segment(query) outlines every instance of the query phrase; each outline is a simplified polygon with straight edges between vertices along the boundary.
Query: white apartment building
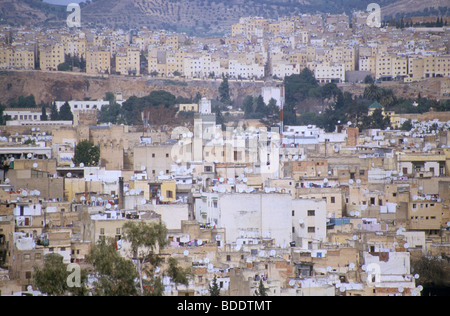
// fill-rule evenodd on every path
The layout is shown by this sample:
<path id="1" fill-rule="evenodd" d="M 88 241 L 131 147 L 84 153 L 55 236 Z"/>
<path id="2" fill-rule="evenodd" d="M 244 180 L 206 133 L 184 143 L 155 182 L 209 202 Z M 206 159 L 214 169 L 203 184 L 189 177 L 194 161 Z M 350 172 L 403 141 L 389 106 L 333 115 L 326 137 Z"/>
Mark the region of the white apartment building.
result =
<path id="1" fill-rule="evenodd" d="M 202 54 L 197 56 L 191 55 L 187 55 L 184 60 L 184 75 L 188 78 L 203 78 L 208 77 L 213 74 L 217 76 L 220 72 L 220 61 L 213 61 L 210 54 Z"/>
<path id="2" fill-rule="evenodd" d="M 317 80 L 322 83 L 339 82 L 344 82 L 345 80 L 345 67 L 343 64 L 341 65 L 332 66 L 328 64 L 324 63 L 325 64 L 318 64 L 315 68 L 314 72 L 316 80 Z"/>
<path id="3" fill-rule="evenodd" d="M 6 116 L 10 116 L 11 120 L 7 122 L 27 122 L 25 123 L 39 122 L 41 121 L 42 109 L 40 108 L 8 108 L 4 110 L 3 114 Z M 50 111 L 48 111 L 47 113 L 48 117 L 50 115 Z"/>
<path id="4" fill-rule="evenodd" d="M 75 100 L 71 100 L 66 102 L 70 103 L 69 104 L 72 112 L 76 110 L 89 110 L 96 109 L 100 111 L 103 106 L 108 105 L 109 105 L 109 101 L 102 100 L 84 101 Z M 64 105 L 65 101 L 54 101 L 56 102 L 56 106 L 58 110 L 59 111 L 62 105 Z M 116 101 L 117 103 L 121 104 L 125 101 Z"/>
<path id="5" fill-rule="evenodd" d="M 276 76 L 281 79 L 285 78 L 283 77 L 289 76 L 295 74 L 300 74 L 301 70 L 298 64 L 294 63 L 290 63 L 285 61 L 281 61 L 276 63 L 272 63 L 272 76 Z"/>
<path id="6" fill-rule="evenodd" d="M 295 241 L 297 247 L 303 247 L 307 249 L 313 249 L 320 242 L 326 240 L 326 202 L 322 200 L 299 199 L 294 201 L 289 194 L 271 193 L 202 193 L 201 197 L 195 200 L 195 214 L 196 220 L 203 224 L 210 224 L 218 228 L 225 228 L 226 243 L 239 245 L 256 243 L 262 239 L 273 239 L 276 245 L 283 248 L 288 247 L 291 242 Z"/>
<path id="7" fill-rule="evenodd" d="M 264 77 L 264 66 L 260 66 L 259 64 L 253 63 L 242 63 L 238 61 L 234 60 L 230 60 L 229 63 L 229 68 L 228 72 L 230 77 L 233 78 L 244 78 L 248 79 L 253 78 L 259 78 Z"/>

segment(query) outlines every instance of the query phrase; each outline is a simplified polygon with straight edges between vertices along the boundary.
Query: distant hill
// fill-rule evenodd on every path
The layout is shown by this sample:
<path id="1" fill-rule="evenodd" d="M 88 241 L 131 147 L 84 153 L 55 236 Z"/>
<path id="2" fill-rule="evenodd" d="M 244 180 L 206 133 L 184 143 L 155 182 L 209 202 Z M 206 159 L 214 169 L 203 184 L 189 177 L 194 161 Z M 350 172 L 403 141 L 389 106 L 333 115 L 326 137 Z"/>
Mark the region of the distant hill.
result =
<path id="1" fill-rule="evenodd" d="M 66 19 L 66 8 L 62 6 L 45 3 L 40 0 L 0 0 L 0 24 L 6 24 L 14 26 L 34 26 L 55 23 L 59 24 Z"/>
<path id="2" fill-rule="evenodd" d="M 128 29 L 138 29 L 144 26 L 150 29 L 163 29 L 200 36 L 221 35 L 230 33 L 231 25 L 237 23 L 240 17 L 249 16 L 258 16 L 275 19 L 282 16 L 291 16 L 306 13 L 350 13 L 355 10 L 366 10 L 368 3 L 377 2 L 382 8 L 382 15 L 392 17 L 407 15 L 411 16 L 421 14 L 449 14 L 450 8 L 447 0 L 435 0 L 431 1 L 415 0 L 272 0 L 93 0 L 81 5 L 81 22 L 83 26 L 92 26 Z M 16 25 L 42 25 L 47 26 L 64 24 L 67 16 L 64 6 L 51 5 L 40 0 L 1 0 L 0 5 L 0 23 Z"/>

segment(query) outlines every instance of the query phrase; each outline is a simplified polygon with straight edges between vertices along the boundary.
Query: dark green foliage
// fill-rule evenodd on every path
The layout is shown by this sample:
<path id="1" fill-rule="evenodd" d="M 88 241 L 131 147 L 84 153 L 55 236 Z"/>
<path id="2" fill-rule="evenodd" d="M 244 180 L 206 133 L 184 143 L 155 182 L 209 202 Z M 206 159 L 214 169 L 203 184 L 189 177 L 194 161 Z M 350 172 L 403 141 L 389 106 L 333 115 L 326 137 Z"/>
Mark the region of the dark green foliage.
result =
<path id="1" fill-rule="evenodd" d="M 162 106 L 167 109 L 173 108 L 176 103 L 176 97 L 172 94 L 166 91 L 162 90 L 152 91 L 148 96 L 146 96 L 139 98 L 135 96 L 130 97 L 129 99 L 122 104 L 121 113 L 125 122 L 129 125 L 135 125 L 141 123 L 141 113 L 147 109 Z"/>
<path id="2" fill-rule="evenodd" d="M 51 111 L 50 118 L 51 121 L 55 121 L 59 120 L 59 112 L 56 105 L 56 102 L 53 102 L 50 108 Z"/>
<path id="3" fill-rule="evenodd" d="M 58 118 L 59 120 L 68 121 L 72 121 L 73 119 L 73 114 L 72 114 L 70 106 L 68 102 L 65 102 L 61 107 L 59 111 Z"/>
<path id="4" fill-rule="evenodd" d="M 36 107 L 36 103 L 35 98 L 33 94 L 28 95 L 30 96 L 25 97 L 20 95 L 17 101 L 10 102 L 9 106 L 12 108 L 34 108 Z"/>
<path id="5" fill-rule="evenodd" d="M 231 104 L 232 103 L 230 95 L 229 88 L 228 78 L 224 77 L 222 82 L 218 89 L 219 94 L 219 98 L 220 102 L 227 104 Z"/>
<path id="6" fill-rule="evenodd" d="M 48 120 L 48 116 L 46 112 L 46 107 L 44 106 L 42 106 L 42 108 L 41 121 L 46 121 Z"/>
<path id="7" fill-rule="evenodd" d="M 258 296 L 268 296 L 267 290 L 264 286 L 262 279 L 260 279 L 259 286 L 258 285 L 258 290 L 255 291 L 255 294 Z"/>
<path id="8" fill-rule="evenodd" d="M 74 163 L 78 165 L 82 163 L 86 166 L 97 166 L 99 162 L 100 156 L 100 150 L 99 146 L 94 146 L 94 144 L 87 140 L 82 140 L 84 141 L 79 142 L 75 148 L 75 154 L 73 160 Z"/>
<path id="9" fill-rule="evenodd" d="M 210 283 L 209 288 L 210 296 L 220 296 L 220 288 L 217 282 L 217 278 L 216 275 L 215 275 L 212 282 L 212 286 Z"/>
<path id="10" fill-rule="evenodd" d="M 138 295 L 138 289 L 136 279 L 138 275 L 133 262 L 122 257 L 116 249 L 115 243 L 111 241 L 107 242 L 103 240 L 99 240 L 97 244 L 93 246 L 90 253 L 87 257 L 88 262 L 93 265 L 96 274 L 97 280 L 94 284 L 94 295 L 103 296 L 134 296 Z"/>
<path id="11" fill-rule="evenodd" d="M 63 262 L 63 258 L 61 255 L 54 253 L 49 253 L 44 258 L 44 264 L 42 268 L 35 266 L 34 269 L 34 286 L 42 292 L 48 295 L 55 296 L 68 295 L 69 293 L 72 295 L 82 296 L 87 294 L 86 284 L 87 278 L 87 274 L 85 270 L 80 269 L 80 286 L 76 286 L 70 287 L 68 281 L 72 272 L 66 268 L 68 265 Z"/>

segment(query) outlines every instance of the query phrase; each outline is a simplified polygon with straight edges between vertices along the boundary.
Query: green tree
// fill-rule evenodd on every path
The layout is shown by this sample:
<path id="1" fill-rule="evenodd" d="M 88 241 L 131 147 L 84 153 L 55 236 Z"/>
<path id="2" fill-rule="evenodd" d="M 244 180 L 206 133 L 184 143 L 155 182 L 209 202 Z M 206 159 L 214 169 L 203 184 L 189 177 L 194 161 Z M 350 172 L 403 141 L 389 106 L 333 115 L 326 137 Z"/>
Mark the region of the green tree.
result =
<path id="1" fill-rule="evenodd" d="M 371 75 L 367 75 L 364 79 L 364 81 L 362 81 L 366 84 L 373 84 L 374 82 L 374 80 L 372 76 Z"/>
<path id="2" fill-rule="evenodd" d="M 230 95 L 229 88 L 228 78 L 224 77 L 223 80 L 218 89 L 219 94 L 219 98 L 220 102 L 227 104 L 231 104 L 231 99 Z"/>
<path id="3" fill-rule="evenodd" d="M 95 145 L 91 142 L 87 140 L 83 140 L 76 145 L 75 150 L 75 154 L 73 160 L 74 163 L 80 165 L 78 164 L 82 163 L 86 166 L 97 166 L 99 162 L 100 156 L 100 147 Z"/>
<path id="4" fill-rule="evenodd" d="M 161 258 L 157 254 L 156 250 L 166 246 L 168 242 L 166 237 L 167 235 L 167 228 L 162 224 L 148 224 L 142 221 L 134 222 L 129 221 L 123 225 L 124 239 L 131 243 L 131 249 L 133 258 L 137 260 L 137 273 L 139 280 L 139 286 L 141 295 L 144 295 L 143 268 L 147 262 L 155 266 L 161 262 Z"/>
<path id="5" fill-rule="evenodd" d="M 254 99 L 254 103 L 255 113 L 257 113 L 261 116 L 263 117 L 267 115 L 268 114 L 268 110 L 266 105 L 263 99 L 262 95 L 260 95 Z"/>
<path id="6" fill-rule="evenodd" d="M 51 112 L 50 115 L 50 119 L 51 121 L 55 121 L 59 120 L 59 112 L 56 105 L 56 102 L 53 102 L 50 108 Z"/>
<path id="7" fill-rule="evenodd" d="M 401 125 L 400 130 L 408 131 L 412 131 L 411 130 L 413 127 L 411 120 L 407 120 Z"/>
<path id="8" fill-rule="evenodd" d="M 267 290 L 264 286 L 262 279 L 260 279 L 259 285 L 257 290 L 255 292 L 256 295 L 259 296 L 268 296 Z"/>
<path id="9" fill-rule="evenodd" d="M 61 107 L 59 111 L 59 116 L 58 114 L 59 120 L 68 121 L 72 121 L 73 119 L 73 115 L 69 103 L 66 101 Z"/>
<path id="10" fill-rule="evenodd" d="M 190 274 L 190 269 L 188 268 L 184 269 L 178 265 L 178 263 L 176 259 L 170 256 L 169 261 L 169 267 L 167 272 L 171 279 L 171 280 L 177 284 L 183 284 L 187 286 L 189 281 L 188 277 Z"/>
<path id="11" fill-rule="evenodd" d="M 435 257 L 427 257 L 423 256 L 416 259 L 411 260 L 411 270 L 414 274 L 418 274 L 417 284 L 422 286 L 430 291 L 430 293 L 433 293 L 433 289 L 438 288 L 444 286 L 449 286 L 450 278 L 450 273 L 448 269 L 448 261 L 444 259 L 439 259 Z"/>
<path id="12" fill-rule="evenodd" d="M 41 119 L 41 121 L 46 121 L 48 120 L 48 116 L 46 112 L 46 107 L 44 106 L 42 106 Z"/>
<path id="13" fill-rule="evenodd" d="M 250 117 L 248 116 L 253 113 L 253 97 L 249 95 L 248 95 L 244 98 L 242 108 L 244 112 L 244 117 L 246 118 Z"/>
<path id="14" fill-rule="evenodd" d="M 94 295 L 103 296 L 134 296 L 138 295 L 138 288 L 136 280 L 138 276 L 133 262 L 122 257 L 117 250 L 115 241 L 113 239 L 109 240 L 99 240 L 92 248 L 86 260 L 93 266 L 96 279 L 94 283 Z"/>
<path id="15" fill-rule="evenodd" d="M 58 71 L 72 71 L 72 67 L 69 63 L 65 62 L 63 63 L 59 63 L 57 67 Z"/>
<path id="16" fill-rule="evenodd" d="M 122 110 L 121 105 L 113 101 L 108 105 L 102 106 L 101 110 L 99 112 L 98 117 L 98 121 L 101 123 L 108 123 L 117 124 L 124 121 L 122 118 Z"/>
<path id="17" fill-rule="evenodd" d="M 23 96 L 19 96 L 18 100 L 16 102 L 14 101 L 10 103 L 10 107 L 15 108 L 34 108 L 37 106 L 34 95 L 32 94 L 28 95 L 30 96 L 25 97 Z"/>
<path id="18" fill-rule="evenodd" d="M 42 268 L 35 266 L 34 269 L 34 286 L 41 292 L 51 296 L 55 296 L 68 295 L 68 294 L 80 296 L 87 295 L 86 283 L 87 279 L 87 274 L 85 270 L 80 270 L 80 287 L 70 287 L 68 282 L 71 272 L 66 270 L 68 265 L 63 262 L 63 258 L 61 255 L 54 253 L 49 253 L 44 258 L 44 264 Z"/>
<path id="19" fill-rule="evenodd" d="M 209 285 L 209 288 L 210 296 L 220 296 L 220 288 L 217 282 L 217 278 L 215 274 L 212 282 L 213 283 Z"/>

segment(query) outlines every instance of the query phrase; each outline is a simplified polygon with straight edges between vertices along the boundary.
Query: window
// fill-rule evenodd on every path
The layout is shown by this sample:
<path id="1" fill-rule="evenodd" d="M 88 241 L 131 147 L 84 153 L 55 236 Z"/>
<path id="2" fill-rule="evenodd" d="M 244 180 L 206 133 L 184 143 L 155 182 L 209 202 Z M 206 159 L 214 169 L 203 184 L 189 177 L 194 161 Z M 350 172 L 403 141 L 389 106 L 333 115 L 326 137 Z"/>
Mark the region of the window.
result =
<path id="1" fill-rule="evenodd" d="M 307 213 L 308 216 L 315 216 L 315 210 L 308 210 Z"/>
<path id="2" fill-rule="evenodd" d="M 308 233 L 315 233 L 315 227 L 308 227 Z"/>
<path id="3" fill-rule="evenodd" d="M 331 203 L 335 203 L 335 197 L 333 197 L 335 196 L 331 197 Z"/>
<path id="4" fill-rule="evenodd" d="M 292 216 L 295 216 L 295 210 L 292 210 Z"/>
<path id="5" fill-rule="evenodd" d="M 104 235 L 105 231 L 104 228 L 100 228 L 100 234 L 103 235 Z"/>

